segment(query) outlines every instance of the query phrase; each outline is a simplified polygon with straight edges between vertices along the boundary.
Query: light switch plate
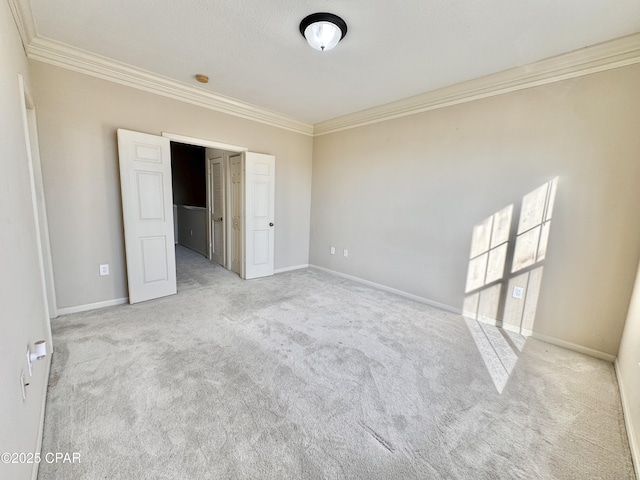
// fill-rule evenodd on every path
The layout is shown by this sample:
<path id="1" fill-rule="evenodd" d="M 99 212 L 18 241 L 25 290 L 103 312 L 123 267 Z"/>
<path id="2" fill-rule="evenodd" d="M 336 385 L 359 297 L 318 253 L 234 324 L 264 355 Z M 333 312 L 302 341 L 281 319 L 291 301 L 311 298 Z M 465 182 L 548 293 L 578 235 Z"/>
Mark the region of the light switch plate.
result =
<path id="1" fill-rule="evenodd" d="M 99 268 L 100 275 L 103 276 L 109 275 L 109 264 L 101 264 Z"/>

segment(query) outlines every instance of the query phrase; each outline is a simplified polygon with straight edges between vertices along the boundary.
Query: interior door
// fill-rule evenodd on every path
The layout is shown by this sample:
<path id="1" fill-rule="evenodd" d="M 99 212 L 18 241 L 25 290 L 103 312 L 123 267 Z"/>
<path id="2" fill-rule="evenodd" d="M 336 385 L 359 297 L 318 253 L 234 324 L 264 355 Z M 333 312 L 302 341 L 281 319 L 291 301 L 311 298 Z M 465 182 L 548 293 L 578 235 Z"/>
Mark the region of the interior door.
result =
<path id="1" fill-rule="evenodd" d="M 177 293 L 176 278 L 172 199 L 170 143 L 168 138 L 120 129 L 117 130 L 119 157 L 128 283 L 130 304 Z"/>
<path id="2" fill-rule="evenodd" d="M 242 266 L 244 254 L 242 228 L 243 230 L 243 193 L 242 156 L 240 154 L 229 157 L 230 177 L 231 242 L 231 270 L 242 276 Z"/>
<path id="3" fill-rule="evenodd" d="M 223 266 L 225 257 L 225 245 L 224 212 L 225 208 L 224 203 L 223 161 L 223 156 L 209 159 L 210 184 L 209 188 L 210 194 L 210 208 L 209 215 L 211 226 L 211 260 Z"/>
<path id="4" fill-rule="evenodd" d="M 244 278 L 248 279 L 274 275 L 274 233 L 275 191 L 275 156 L 246 152 L 245 157 L 245 271 Z"/>

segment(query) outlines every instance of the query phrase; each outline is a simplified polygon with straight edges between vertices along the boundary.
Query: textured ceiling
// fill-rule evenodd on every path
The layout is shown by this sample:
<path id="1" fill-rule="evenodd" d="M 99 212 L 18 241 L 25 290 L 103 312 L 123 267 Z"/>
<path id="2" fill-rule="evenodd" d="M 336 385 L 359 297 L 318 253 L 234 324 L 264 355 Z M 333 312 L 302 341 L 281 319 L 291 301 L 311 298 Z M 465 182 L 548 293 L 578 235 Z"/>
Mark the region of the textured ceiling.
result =
<path id="1" fill-rule="evenodd" d="M 315 123 L 528 63 L 640 31 L 640 0 L 634 0 L 227 0 L 30 0 L 37 34 L 195 86 L 201 86 L 192 78 L 197 72 L 210 75 L 210 83 L 202 88 L 311 123 Z M 318 52 L 308 46 L 298 30 L 300 19 L 319 10 L 340 15 L 348 23 L 348 34 L 336 48 L 329 52 Z"/>

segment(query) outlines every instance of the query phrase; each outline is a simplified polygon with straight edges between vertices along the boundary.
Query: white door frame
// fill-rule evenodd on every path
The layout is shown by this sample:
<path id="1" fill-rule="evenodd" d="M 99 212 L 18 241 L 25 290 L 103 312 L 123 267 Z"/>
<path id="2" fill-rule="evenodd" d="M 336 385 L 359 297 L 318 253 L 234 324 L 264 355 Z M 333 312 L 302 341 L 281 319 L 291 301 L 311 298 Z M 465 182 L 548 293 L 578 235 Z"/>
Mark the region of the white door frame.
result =
<path id="1" fill-rule="evenodd" d="M 221 150 L 226 150 L 232 152 L 246 152 L 250 150 L 246 147 L 238 146 L 204 139 L 165 132 L 161 132 L 161 136 L 168 138 L 172 141 L 187 144 L 213 148 Z"/>
<path id="2" fill-rule="evenodd" d="M 22 112 L 31 194 L 41 279 L 47 319 L 58 317 L 49 232 L 43 183 L 37 129 L 36 113 L 32 98 L 26 88 L 22 74 L 18 74 L 18 81 Z M 47 334 L 51 338 L 50 324 L 47 320 Z"/>

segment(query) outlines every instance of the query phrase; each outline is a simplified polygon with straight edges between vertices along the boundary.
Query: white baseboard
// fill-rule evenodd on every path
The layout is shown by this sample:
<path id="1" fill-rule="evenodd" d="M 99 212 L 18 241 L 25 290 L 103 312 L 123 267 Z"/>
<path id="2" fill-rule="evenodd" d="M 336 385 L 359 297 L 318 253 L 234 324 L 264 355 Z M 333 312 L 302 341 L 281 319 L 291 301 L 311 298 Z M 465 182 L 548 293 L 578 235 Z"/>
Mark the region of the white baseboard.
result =
<path id="1" fill-rule="evenodd" d="M 83 305 L 76 306 L 72 307 L 60 308 L 57 311 L 58 315 L 63 315 L 82 312 L 92 310 L 128 303 L 129 300 L 127 296 L 123 298 L 115 299 L 106 301 Z"/>
<path id="2" fill-rule="evenodd" d="M 524 337 L 528 337 L 532 336 L 532 332 L 531 330 L 523 329 L 517 326 L 509 324 L 502 323 L 502 324 L 498 326 L 504 330 L 506 330 L 511 332 L 516 333 Z"/>
<path id="3" fill-rule="evenodd" d="M 533 331 L 532 337 L 547 343 L 562 347 L 574 351 L 613 363 L 616 358 L 614 355 L 609 354 L 585 347 L 553 337 L 550 337 Z"/>
<path id="4" fill-rule="evenodd" d="M 413 300 L 447 311 L 458 314 L 461 314 L 461 309 L 422 297 L 400 290 L 364 279 L 339 272 L 315 265 L 310 264 L 309 267 L 316 269 L 344 278 L 382 290 L 391 293 Z"/>
<path id="5" fill-rule="evenodd" d="M 630 420 L 630 409 L 628 397 L 626 393 L 624 385 L 620 376 L 619 365 L 618 359 L 616 358 L 614 366 L 620 394 L 624 419 L 633 463 L 636 475 L 636 477 L 640 478 L 640 446 L 637 441 L 637 437 L 634 430 L 633 425 Z"/>
<path id="6" fill-rule="evenodd" d="M 299 265 L 287 267 L 276 269 L 274 270 L 274 274 L 284 273 L 285 272 L 302 269 L 310 267 L 309 266 L 309 264 L 301 264 L 303 265 Z"/>

